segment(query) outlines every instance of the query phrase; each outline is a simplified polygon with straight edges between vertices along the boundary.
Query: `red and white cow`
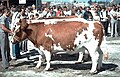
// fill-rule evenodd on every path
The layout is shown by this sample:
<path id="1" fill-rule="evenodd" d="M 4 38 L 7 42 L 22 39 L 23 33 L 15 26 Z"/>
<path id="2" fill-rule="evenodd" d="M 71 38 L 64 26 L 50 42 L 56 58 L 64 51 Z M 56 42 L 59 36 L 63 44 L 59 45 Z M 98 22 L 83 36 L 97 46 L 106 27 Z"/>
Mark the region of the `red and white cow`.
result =
<path id="1" fill-rule="evenodd" d="M 92 61 L 92 67 L 90 71 L 90 73 L 96 73 L 97 71 L 97 67 L 99 70 L 102 66 L 102 63 L 103 53 L 100 47 L 101 44 L 103 39 L 103 27 L 101 23 L 96 21 L 87 21 L 83 19 L 77 18 L 72 18 L 70 19 L 66 19 L 58 21 L 55 23 L 45 24 L 45 22 L 33 23 L 28 24 L 26 20 L 25 19 L 21 19 L 19 23 L 20 27 L 15 30 L 15 34 L 12 41 L 14 43 L 21 41 L 27 38 L 35 45 L 35 47 L 39 49 L 39 53 L 41 54 L 41 50 L 44 55 L 45 55 L 47 63 L 45 70 L 49 70 L 50 66 L 51 54 L 52 53 L 57 50 L 57 51 L 62 50 L 63 50 L 69 53 L 73 52 L 75 53 L 79 53 L 79 57 L 78 60 L 79 62 L 82 61 L 83 53 L 86 49 L 88 51 L 91 57 Z M 41 66 L 41 62 L 42 56 L 40 56 L 39 59 L 38 63 L 36 67 L 38 68 Z M 44 20 L 47 21 L 52 21 L 51 19 L 49 20 Z M 98 63 L 98 68 L 97 66 Z"/>

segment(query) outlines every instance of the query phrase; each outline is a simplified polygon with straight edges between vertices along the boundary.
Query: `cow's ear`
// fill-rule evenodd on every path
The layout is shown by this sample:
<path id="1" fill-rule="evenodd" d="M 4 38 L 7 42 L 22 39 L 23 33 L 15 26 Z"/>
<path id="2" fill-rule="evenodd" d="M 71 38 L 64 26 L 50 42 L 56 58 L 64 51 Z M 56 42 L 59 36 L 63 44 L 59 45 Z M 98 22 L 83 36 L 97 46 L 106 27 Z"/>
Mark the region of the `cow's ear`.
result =
<path id="1" fill-rule="evenodd" d="M 28 24 L 23 24 L 25 25 L 21 24 L 21 30 L 23 30 L 27 28 L 28 26 Z"/>
<path id="2" fill-rule="evenodd" d="M 21 21 L 22 25 L 21 24 L 21 29 L 24 29 L 28 27 L 28 24 L 26 19 L 22 19 Z"/>

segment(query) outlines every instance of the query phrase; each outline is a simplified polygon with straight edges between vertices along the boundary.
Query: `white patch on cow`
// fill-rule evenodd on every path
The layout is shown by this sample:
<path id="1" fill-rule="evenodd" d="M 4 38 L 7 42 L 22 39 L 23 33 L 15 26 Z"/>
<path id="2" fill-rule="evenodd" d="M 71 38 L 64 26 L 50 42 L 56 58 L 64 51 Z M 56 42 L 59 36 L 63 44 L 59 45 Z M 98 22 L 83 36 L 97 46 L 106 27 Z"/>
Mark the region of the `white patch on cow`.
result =
<path id="1" fill-rule="evenodd" d="M 51 38 L 54 42 L 53 36 L 52 38 L 52 34 L 49 34 L 45 33 L 45 36 Z M 50 30 L 49 28 L 50 32 L 52 32 L 51 28 Z"/>
<path id="2" fill-rule="evenodd" d="M 54 43 L 52 48 L 55 50 L 59 50 L 57 51 L 63 50 L 63 49 L 60 44 L 59 42 L 58 45 L 55 44 Z"/>
<path id="3" fill-rule="evenodd" d="M 94 26 L 93 22 L 89 22 L 88 24 L 90 25 L 87 27 L 87 30 L 83 30 L 81 34 L 78 33 L 80 32 L 77 32 L 75 42 L 74 40 L 74 45 L 77 45 L 78 48 L 75 49 L 77 49 L 82 48 L 80 47 L 87 45 L 85 44 L 89 42 L 93 39 L 95 39 L 94 35 L 93 37 L 93 32 Z M 84 35 L 86 34 L 87 36 L 87 40 Z"/>

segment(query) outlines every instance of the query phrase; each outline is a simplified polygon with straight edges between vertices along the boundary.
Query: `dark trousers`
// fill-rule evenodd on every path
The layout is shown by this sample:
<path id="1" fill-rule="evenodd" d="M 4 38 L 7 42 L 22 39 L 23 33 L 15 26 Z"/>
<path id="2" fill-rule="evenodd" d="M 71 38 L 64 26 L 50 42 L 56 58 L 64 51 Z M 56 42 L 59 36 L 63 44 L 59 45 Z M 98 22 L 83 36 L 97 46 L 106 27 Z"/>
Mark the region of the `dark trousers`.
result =
<path id="1" fill-rule="evenodd" d="M 103 24 L 105 32 L 105 36 L 109 35 L 108 34 L 108 26 L 109 22 L 107 21 L 103 22 L 100 22 Z"/>
<path id="2" fill-rule="evenodd" d="M 12 44 L 12 53 L 13 57 L 18 58 L 20 57 L 20 50 L 19 43 L 15 44 Z"/>
<path id="3" fill-rule="evenodd" d="M 118 34 L 120 37 L 120 20 L 118 20 L 118 27 L 117 25 L 118 29 L 117 32 L 118 30 Z"/>
<path id="4" fill-rule="evenodd" d="M 21 42 L 20 43 L 20 49 L 25 52 L 28 50 L 27 47 L 27 42 L 28 40 L 27 39 Z"/>

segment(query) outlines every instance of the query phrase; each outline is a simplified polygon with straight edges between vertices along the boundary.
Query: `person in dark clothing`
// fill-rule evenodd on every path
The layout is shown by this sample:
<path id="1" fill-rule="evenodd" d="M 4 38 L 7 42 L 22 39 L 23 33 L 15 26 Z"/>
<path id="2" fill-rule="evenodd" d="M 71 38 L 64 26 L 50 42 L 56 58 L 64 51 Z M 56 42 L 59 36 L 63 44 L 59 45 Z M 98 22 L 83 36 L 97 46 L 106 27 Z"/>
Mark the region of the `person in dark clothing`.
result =
<path id="1" fill-rule="evenodd" d="M 89 11 L 90 9 L 91 8 L 87 7 L 84 13 L 83 18 L 87 20 L 93 20 L 93 16 L 91 12 Z"/>
<path id="2" fill-rule="evenodd" d="M 105 36 L 108 36 L 108 24 L 109 26 L 108 19 L 108 12 L 105 7 L 102 7 L 102 9 L 100 13 L 100 19 L 102 20 L 100 20 L 104 27 L 105 32 Z"/>

